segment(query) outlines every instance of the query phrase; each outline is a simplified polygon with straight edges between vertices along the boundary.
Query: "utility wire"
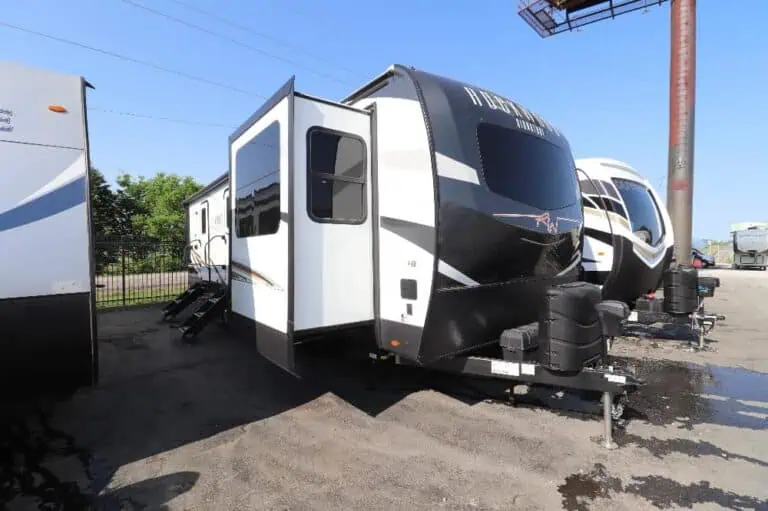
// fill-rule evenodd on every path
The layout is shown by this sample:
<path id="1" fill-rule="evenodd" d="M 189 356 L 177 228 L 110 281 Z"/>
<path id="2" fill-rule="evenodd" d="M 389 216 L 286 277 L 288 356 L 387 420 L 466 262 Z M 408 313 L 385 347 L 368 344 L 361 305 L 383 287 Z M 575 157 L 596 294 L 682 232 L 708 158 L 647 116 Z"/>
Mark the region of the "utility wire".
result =
<path id="1" fill-rule="evenodd" d="M 303 68 L 321 77 L 346 85 L 350 85 L 350 83 L 323 72 L 318 71 L 294 61 L 266 51 L 236 39 L 220 33 L 192 23 L 172 15 L 138 3 L 131 0 L 119 0 L 126 4 L 172 21 L 185 26 L 202 32 L 263 55 L 274 59 L 279 60 L 299 68 Z"/>
<path id="2" fill-rule="evenodd" d="M 346 72 L 361 78 L 366 77 L 361 73 L 342 65 L 330 59 L 307 51 L 299 47 L 258 31 L 250 26 L 241 24 L 212 12 L 193 5 L 183 0 L 167 0 L 199 14 L 206 16 L 221 23 L 225 24 L 256 36 L 268 41 L 275 43 L 307 56 L 326 63 Z"/>
<path id="3" fill-rule="evenodd" d="M 122 60 L 145 66 L 153 69 L 188 79 L 247 95 L 266 99 L 266 96 L 255 92 L 243 89 L 205 78 L 193 75 L 177 70 L 149 62 L 137 59 L 99 48 L 30 29 L 2 21 L 0 21 L 0 26 L 2 26 L 55 41 L 113 57 Z"/>
<path id="4" fill-rule="evenodd" d="M 95 107 L 88 107 L 88 111 L 94 111 L 98 112 L 130 117 L 159 121 L 169 122 L 188 125 L 194 125 L 221 128 L 226 128 L 234 130 L 235 126 L 192 120 L 174 118 L 135 113 L 126 111 L 120 111 Z"/>

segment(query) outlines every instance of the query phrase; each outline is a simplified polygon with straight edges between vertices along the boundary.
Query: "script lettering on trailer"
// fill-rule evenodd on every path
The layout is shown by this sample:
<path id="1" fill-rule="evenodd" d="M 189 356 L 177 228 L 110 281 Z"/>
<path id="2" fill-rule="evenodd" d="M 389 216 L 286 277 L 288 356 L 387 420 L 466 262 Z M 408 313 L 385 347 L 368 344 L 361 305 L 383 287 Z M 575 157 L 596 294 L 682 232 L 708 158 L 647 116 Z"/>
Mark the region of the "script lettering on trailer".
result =
<path id="1" fill-rule="evenodd" d="M 0 107 L 0 132 L 11 132 L 15 129 L 12 123 L 14 114 L 12 110 Z"/>
<path id="2" fill-rule="evenodd" d="M 544 128 L 559 136 L 561 135 L 560 131 L 535 113 L 530 111 L 518 104 L 492 93 L 464 86 L 465 91 L 475 106 L 489 108 L 492 110 L 500 110 L 507 114 L 514 116 L 517 127 L 541 137 L 545 136 Z"/>

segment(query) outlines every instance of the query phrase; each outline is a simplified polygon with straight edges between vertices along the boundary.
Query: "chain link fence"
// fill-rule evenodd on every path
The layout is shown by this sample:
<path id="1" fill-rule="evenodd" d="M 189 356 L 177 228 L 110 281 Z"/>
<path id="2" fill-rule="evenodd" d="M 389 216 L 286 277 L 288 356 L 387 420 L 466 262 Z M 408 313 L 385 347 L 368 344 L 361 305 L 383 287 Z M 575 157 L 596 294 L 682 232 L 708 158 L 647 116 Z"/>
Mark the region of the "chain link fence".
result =
<path id="1" fill-rule="evenodd" d="M 170 301 L 187 288 L 188 275 L 185 264 L 185 247 L 184 242 L 155 240 L 113 239 L 96 241 L 95 246 L 96 282 L 96 303 L 99 308 L 121 307 Z"/>

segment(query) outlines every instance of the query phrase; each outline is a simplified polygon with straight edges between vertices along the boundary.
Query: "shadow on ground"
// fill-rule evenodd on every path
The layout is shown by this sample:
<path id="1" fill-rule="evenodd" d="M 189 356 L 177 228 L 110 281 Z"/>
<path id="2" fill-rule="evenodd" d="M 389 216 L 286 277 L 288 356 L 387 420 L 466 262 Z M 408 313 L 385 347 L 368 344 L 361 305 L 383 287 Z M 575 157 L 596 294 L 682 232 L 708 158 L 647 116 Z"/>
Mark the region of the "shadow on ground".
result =
<path id="1" fill-rule="evenodd" d="M 196 442 L 199 454 L 231 440 L 228 430 L 238 434 L 247 426 L 304 405 L 329 392 L 374 417 L 414 392 L 432 388 L 470 404 L 490 399 L 505 400 L 504 384 L 469 379 L 404 367 L 383 367 L 344 358 L 326 350 L 319 351 L 305 378 L 300 381 L 258 356 L 254 344 L 232 338 L 215 325 L 195 344 L 182 343 L 173 329 L 155 323 L 157 311 L 137 311 L 127 314 L 120 321 L 102 318 L 102 385 L 67 398 L 53 396 L 5 403 L 0 421 L 0 503 L 10 503 L 20 509 L 83 509 L 160 508 L 195 485 L 200 474 L 193 472 L 167 474 L 127 485 L 114 484 L 118 468 Z M 765 418 L 758 413 L 768 401 L 768 376 L 739 370 L 655 361 L 614 358 L 614 365 L 630 367 L 648 381 L 648 385 L 629 399 L 628 416 L 655 424 L 674 424 L 687 429 L 704 422 L 751 429 L 766 428 Z M 639 494 L 656 505 L 714 502 L 727 506 L 752 504 L 748 497 L 735 496 L 702 484 L 688 487 L 654 476 L 641 477 L 626 485 L 605 478 L 597 465 L 589 479 L 603 479 L 598 490 Z M 618 432 L 617 441 L 642 447 L 660 457 L 674 451 L 692 456 L 731 455 L 706 442 L 648 440 Z M 545 389 L 518 398 L 517 403 L 560 407 L 560 412 L 584 418 L 583 411 L 599 412 L 599 407 L 551 397 L 558 393 Z M 561 490 L 564 504 L 578 506 L 581 497 L 592 495 L 594 486 L 574 476 Z M 761 460 L 741 459 L 766 466 Z"/>
<path id="2" fill-rule="evenodd" d="M 109 486 L 119 467 L 195 442 L 203 442 L 201 449 L 211 449 L 228 438 L 214 439 L 218 434 L 260 421 L 311 402 L 323 394 L 332 393 L 374 417 L 412 393 L 427 388 L 438 388 L 471 404 L 487 398 L 489 389 L 474 391 L 459 378 L 429 375 L 412 367 L 381 368 L 364 359 L 353 362 L 328 351 L 321 352 L 300 380 L 260 358 L 253 344 L 233 339 L 223 329 L 213 326 L 194 344 L 181 342 L 173 328 L 148 322 L 156 311 L 129 311 L 119 325 L 108 325 L 101 334 L 103 380 L 98 387 L 73 394 L 16 396 L 13 400 L 5 399 L 0 416 L 0 502 L 14 509 L 119 509 L 126 502 L 136 509 L 155 508 L 193 487 L 198 478 L 196 473 L 171 474 L 116 489 Z M 498 388 L 498 397 L 503 398 L 503 389 Z"/>

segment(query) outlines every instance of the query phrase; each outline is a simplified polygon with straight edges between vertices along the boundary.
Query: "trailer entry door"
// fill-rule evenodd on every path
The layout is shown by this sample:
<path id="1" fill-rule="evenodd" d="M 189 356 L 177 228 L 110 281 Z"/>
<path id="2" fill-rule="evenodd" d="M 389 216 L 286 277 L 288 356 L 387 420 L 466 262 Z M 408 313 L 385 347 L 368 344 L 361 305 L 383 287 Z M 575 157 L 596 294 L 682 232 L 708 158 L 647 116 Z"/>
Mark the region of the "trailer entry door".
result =
<path id="1" fill-rule="evenodd" d="M 369 112 L 296 94 L 294 113 L 294 173 L 295 179 L 293 209 L 294 227 L 294 334 L 297 338 L 319 330 L 340 329 L 373 322 L 373 270 L 371 202 L 371 118 Z"/>

